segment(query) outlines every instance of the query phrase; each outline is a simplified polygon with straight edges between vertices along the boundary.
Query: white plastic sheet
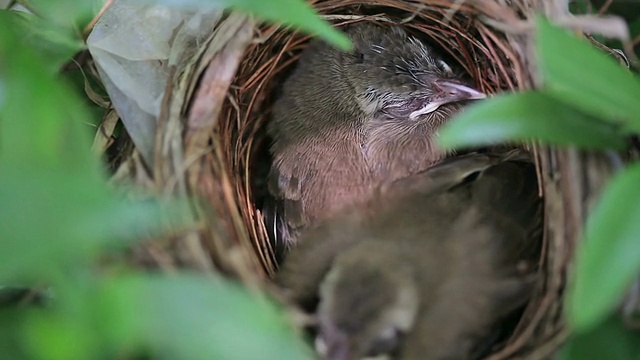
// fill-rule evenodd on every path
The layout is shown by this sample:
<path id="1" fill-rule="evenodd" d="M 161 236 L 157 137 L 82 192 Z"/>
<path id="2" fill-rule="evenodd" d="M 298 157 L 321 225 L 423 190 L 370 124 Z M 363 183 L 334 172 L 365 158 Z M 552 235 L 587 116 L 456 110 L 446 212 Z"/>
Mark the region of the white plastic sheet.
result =
<path id="1" fill-rule="evenodd" d="M 153 155 L 156 133 L 156 123 L 169 75 L 169 66 L 182 64 L 212 32 L 222 12 L 218 9 L 197 12 L 158 5 L 141 4 L 133 0 L 119 0 L 112 5 L 98 22 L 87 40 L 88 48 L 93 57 L 103 82 L 112 101 L 134 143 L 149 166 L 153 166 Z"/>

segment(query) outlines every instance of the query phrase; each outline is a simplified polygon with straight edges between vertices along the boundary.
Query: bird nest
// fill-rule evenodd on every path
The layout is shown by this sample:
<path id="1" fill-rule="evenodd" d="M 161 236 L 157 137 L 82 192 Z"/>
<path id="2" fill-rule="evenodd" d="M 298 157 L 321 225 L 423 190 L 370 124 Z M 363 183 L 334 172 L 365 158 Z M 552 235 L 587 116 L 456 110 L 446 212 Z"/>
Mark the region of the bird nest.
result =
<path id="1" fill-rule="evenodd" d="M 165 151 L 157 152 L 154 181 L 182 189 L 199 200 L 196 210 L 201 226 L 198 230 L 175 239 L 165 248 L 145 248 L 156 263 L 190 266 L 208 270 L 215 268 L 249 283 L 258 283 L 273 274 L 277 267 L 260 209 L 266 190 L 265 181 L 270 164 L 269 141 L 265 130 L 275 94 L 308 42 L 309 36 L 272 25 L 256 25 L 252 19 L 233 13 L 218 25 L 219 42 L 208 47 L 209 56 L 200 52 L 199 73 L 192 78 L 193 90 L 187 96 L 182 109 L 182 131 L 176 131 L 166 111 L 161 117 L 158 139 Z M 496 0 L 457 1 L 453 0 L 312 0 L 313 7 L 326 19 L 338 27 L 361 21 L 394 22 L 444 52 L 473 78 L 477 87 L 488 94 L 536 88 L 535 59 L 532 55 L 532 23 L 536 12 L 542 12 L 552 18 L 565 15 L 553 1 L 523 0 L 500 1 Z M 600 155 L 568 149 L 558 149 L 529 144 L 538 169 L 540 189 L 545 201 L 545 225 L 543 250 L 539 265 L 543 276 L 535 295 L 511 335 L 490 355 L 489 359 L 503 359 L 516 357 L 549 358 L 565 336 L 562 321 L 562 295 L 574 248 L 589 208 L 611 172 L 611 160 Z M 170 143 L 182 144 L 180 154 Z"/>

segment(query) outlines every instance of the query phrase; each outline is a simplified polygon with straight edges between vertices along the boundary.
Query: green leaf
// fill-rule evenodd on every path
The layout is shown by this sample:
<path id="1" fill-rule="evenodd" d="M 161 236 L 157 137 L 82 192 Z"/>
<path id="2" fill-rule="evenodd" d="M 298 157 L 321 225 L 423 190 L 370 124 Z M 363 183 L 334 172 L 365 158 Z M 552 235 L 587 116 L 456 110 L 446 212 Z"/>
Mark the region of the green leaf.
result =
<path id="1" fill-rule="evenodd" d="M 98 157 L 90 151 L 90 128 L 84 123 L 91 123 L 90 115 L 80 99 L 65 83 L 48 71 L 41 58 L 35 55 L 14 30 L 11 21 L 0 21 L 0 141 L 2 148 L 0 155 L 0 251 L 4 259 L 0 263 L 0 283 L 19 280 L 26 281 L 58 280 L 61 273 L 87 264 L 97 253 L 115 240 L 138 238 L 152 234 L 140 232 L 161 228 L 160 206 L 156 203 L 138 204 L 122 201 L 109 190 Z"/>
<path id="2" fill-rule="evenodd" d="M 542 18 L 538 18 L 537 25 L 537 52 L 540 72 L 543 78 L 545 92 L 592 115 L 614 122 L 622 122 L 626 127 L 640 132 L 640 81 L 637 76 L 621 66 L 612 58 L 585 41 L 577 39 L 561 29 L 554 27 Z"/>
<path id="3" fill-rule="evenodd" d="M 306 359 L 310 358 L 310 352 L 287 324 L 284 317 L 272 304 L 261 298 L 253 296 L 238 286 L 224 281 L 192 276 L 182 276 L 174 278 L 148 277 L 138 276 L 112 283 L 106 290 L 103 299 L 114 302 L 106 304 L 108 308 L 121 311 L 113 313 L 129 320 L 127 329 L 123 328 L 124 334 L 132 330 L 138 332 L 130 335 L 134 338 L 139 338 L 159 356 L 166 359 Z M 178 328 L 180 332 L 167 331 Z"/>
<path id="4" fill-rule="evenodd" d="M 89 22 L 100 9 L 105 0 L 28 0 L 30 7 L 40 16 L 56 24 L 68 27 L 83 26 Z"/>
<path id="5" fill-rule="evenodd" d="M 0 161 L 4 163 L 22 164 L 40 168 L 89 175 L 97 178 L 103 176 L 96 157 L 89 150 L 90 139 L 88 135 L 94 130 L 84 124 L 91 123 L 90 114 L 76 93 L 64 82 L 59 80 L 52 72 L 48 71 L 46 62 L 33 51 L 28 44 L 24 43 L 15 26 L 17 17 L 5 16 L 10 21 L 0 21 L 0 80 L 4 101 L 0 103 L 0 139 L 3 146 Z"/>
<path id="6" fill-rule="evenodd" d="M 16 33 L 20 34 L 22 41 L 28 44 L 31 49 L 43 58 L 49 71 L 56 72 L 77 53 L 81 50 L 85 48 L 84 41 L 80 38 L 79 34 L 67 27 L 63 27 L 33 15 L 24 12 L 12 11 L 4 11 L 0 10 L 0 22 L 12 22 Z"/>
<path id="7" fill-rule="evenodd" d="M 82 266 L 88 266 L 89 262 L 107 248 L 129 246 L 132 240 L 142 240 L 154 235 L 160 230 L 187 224 L 185 219 L 179 217 L 181 208 L 174 203 L 167 206 L 170 211 L 163 211 L 161 205 L 154 201 L 132 203 L 122 200 L 109 191 L 105 181 L 96 181 L 85 176 L 53 171 L 45 171 L 35 168 L 26 169 L 22 167 L 0 166 L 0 189 L 0 253 L 4 259 L 0 263 L 0 284 L 34 281 L 63 281 L 58 276 L 69 271 L 84 271 Z"/>
<path id="8" fill-rule="evenodd" d="M 73 236 L 76 227 L 75 220 L 81 220 L 92 206 L 99 206 L 109 199 L 105 192 L 101 171 L 97 159 L 90 153 L 88 133 L 84 133 L 83 122 L 87 120 L 87 113 L 77 97 L 65 84 L 54 79 L 54 75 L 46 70 L 42 60 L 23 42 L 13 26 L 17 18 L 3 15 L 5 21 L 0 21 L 0 83 L 4 101 L 0 102 L 0 142 L 3 147 L 0 156 L 0 196 L 0 214 L 0 251 L 6 258 L 0 265 L 0 277 L 4 280 L 50 274 L 54 264 L 69 261 L 73 263 L 78 260 L 77 253 L 85 254 L 86 248 L 91 248 L 91 241 Z"/>
<path id="9" fill-rule="evenodd" d="M 16 306 L 12 307 L 0 307 L 0 353 L 5 359 L 18 360 L 29 360 L 28 353 L 22 343 L 21 332 L 26 317 L 24 307 L 20 306 Z"/>
<path id="10" fill-rule="evenodd" d="M 262 0 L 139 0 L 142 2 L 163 4 L 180 8 L 201 9 L 199 8 L 209 9 L 213 6 L 227 7 L 239 10 L 256 16 L 261 19 L 291 26 L 320 37 L 332 44 L 342 49 L 347 50 L 351 47 L 350 42 L 345 35 L 320 18 L 311 7 L 302 0 L 272 0 L 268 1 Z"/>
<path id="11" fill-rule="evenodd" d="M 526 93 L 501 95 L 491 99 L 479 102 L 466 108 L 440 130 L 439 145 L 445 148 L 468 146 L 487 145 L 502 142 L 529 140 L 536 140 L 559 145 L 575 145 L 587 148 L 597 148 L 601 149 L 614 148 L 618 149 L 624 147 L 624 140 L 613 125 L 599 121 L 574 109 L 570 106 L 539 93 L 530 92 Z"/>
<path id="12" fill-rule="evenodd" d="M 637 360 L 640 353 L 640 335 L 637 331 L 633 331 L 625 328 L 621 321 L 612 317 L 599 326 L 585 334 L 573 335 L 563 347 L 556 358 L 558 360 L 600 360 L 604 359 L 627 360 Z"/>
<path id="13" fill-rule="evenodd" d="M 96 334 L 95 328 L 89 327 L 88 320 L 92 318 L 86 312 L 79 316 L 74 317 L 70 314 L 59 312 L 32 311 L 27 318 L 28 322 L 21 333 L 22 337 L 23 347 L 28 351 L 29 359 L 38 360 L 78 360 L 108 358 L 101 353 L 100 339 Z M 102 325 L 93 323 L 97 327 Z"/>
<path id="14" fill-rule="evenodd" d="M 218 278 L 184 274 L 170 277 L 154 275 L 129 275 L 113 277 L 93 291 L 85 293 L 84 303 L 76 306 L 77 312 L 64 312 L 65 316 L 35 317 L 29 329 L 31 344 L 35 344 L 33 353 L 48 354 L 49 348 L 55 347 L 57 359 L 63 359 L 76 353 L 74 341 L 69 341 L 70 336 L 83 329 L 87 332 L 79 337 L 90 345 L 97 339 L 102 343 L 94 343 L 93 349 L 83 349 L 86 360 L 104 357 L 104 353 L 139 354 L 146 352 L 154 359 L 180 359 L 184 360 L 209 359 L 239 360 L 244 359 L 278 360 L 283 359 L 314 359 L 312 353 L 286 321 L 283 313 L 269 301 L 248 291 L 233 283 Z M 65 331 L 58 333 L 50 331 L 59 327 Z"/>
<path id="15" fill-rule="evenodd" d="M 629 284 L 640 272 L 640 164 L 634 164 L 617 175 L 607 187 L 589 217 L 584 238 L 577 249 L 575 274 L 568 298 L 568 318 L 571 325 L 576 331 L 587 331 L 606 317 L 622 297 Z"/>
<path id="16" fill-rule="evenodd" d="M 347 37 L 323 20 L 319 18 L 315 12 L 303 1 L 299 0 L 274 0 L 270 1 L 256 0 L 228 0 L 230 6 L 256 15 L 267 20 L 279 22 L 299 28 L 305 31 L 319 36 L 342 49 L 346 50 L 350 48 L 350 43 Z"/>

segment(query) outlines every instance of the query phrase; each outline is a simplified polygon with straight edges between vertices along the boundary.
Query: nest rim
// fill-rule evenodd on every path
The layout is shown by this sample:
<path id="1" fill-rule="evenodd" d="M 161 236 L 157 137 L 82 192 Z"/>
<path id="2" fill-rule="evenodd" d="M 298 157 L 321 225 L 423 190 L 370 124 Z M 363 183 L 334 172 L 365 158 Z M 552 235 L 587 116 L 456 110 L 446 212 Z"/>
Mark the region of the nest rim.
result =
<path id="1" fill-rule="evenodd" d="M 295 64 L 311 37 L 273 25 L 262 25 L 257 31 L 261 40 L 250 45 L 245 52 L 221 114 L 218 129 L 214 135 L 217 157 L 217 168 L 224 167 L 217 173 L 233 183 L 233 187 L 226 190 L 224 206 L 233 214 L 233 223 L 244 223 L 246 231 L 235 239 L 236 243 L 254 256 L 253 271 L 257 278 L 265 279 L 276 272 L 277 266 L 260 209 L 256 202 L 253 165 L 265 159 L 260 153 L 268 152 L 269 141 L 264 132 L 275 90 Z M 322 17 L 338 28 L 362 21 L 375 21 L 404 27 L 410 34 L 432 39 L 455 60 L 456 64 L 472 78 L 478 88 L 488 94 L 528 89 L 533 86 L 534 78 L 521 50 L 514 47 L 510 37 L 479 20 L 485 13 L 475 6 L 446 0 L 435 0 L 426 5 L 424 1 L 382 0 L 366 1 L 366 9 L 395 9 L 399 14 L 377 13 L 353 13 L 354 9 L 363 9 L 365 1 L 343 0 L 315 0 L 310 2 Z M 536 327 L 549 312 L 548 301 L 557 301 L 557 294 L 550 294 L 541 283 L 538 296 L 531 300 L 518 325 L 506 342 L 487 358 L 494 360 L 503 359 L 523 352 L 532 352 L 532 344 L 539 343 L 549 344 L 562 336 L 560 320 L 552 325 L 551 335 L 538 336 Z M 543 243 L 543 257 L 549 247 L 544 238 Z M 540 259 L 540 270 L 544 267 L 545 258 Z M 544 179 L 538 174 L 539 182 Z M 515 14 L 524 10 L 516 9 Z"/>

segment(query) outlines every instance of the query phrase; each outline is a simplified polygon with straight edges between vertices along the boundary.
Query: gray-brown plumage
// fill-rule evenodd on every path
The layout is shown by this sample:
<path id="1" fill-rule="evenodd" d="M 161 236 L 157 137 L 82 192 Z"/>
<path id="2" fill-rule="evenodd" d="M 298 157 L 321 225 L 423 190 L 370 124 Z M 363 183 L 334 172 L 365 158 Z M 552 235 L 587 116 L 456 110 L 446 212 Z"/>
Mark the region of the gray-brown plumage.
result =
<path id="1" fill-rule="evenodd" d="M 318 300 L 317 315 L 319 337 L 326 345 L 326 359 L 347 360 L 388 353 L 401 360 L 476 359 L 491 339 L 498 320 L 526 303 L 535 281 L 535 266 L 540 244 L 541 211 L 534 166 L 515 152 L 502 156 L 475 154 L 448 160 L 427 170 L 380 189 L 374 198 L 365 204 L 346 209 L 303 234 L 298 245 L 289 254 L 276 280 L 290 301 L 311 310 Z"/>
<path id="2" fill-rule="evenodd" d="M 435 145 L 433 138 L 436 131 L 460 106 L 460 101 L 485 97 L 484 95 L 462 83 L 460 77 L 430 48 L 418 40 L 408 35 L 399 27 L 360 23 L 344 29 L 355 47 L 352 52 L 341 52 L 319 40 L 312 41 L 302 55 L 294 72 L 284 83 L 282 93 L 274 105 L 273 118 L 267 129 L 274 141 L 271 149 L 274 160 L 269 182 L 269 189 L 280 205 L 277 214 L 267 225 L 270 231 L 278 235 L 278 244 L 292 244 L 301 230 L 344 206 L 368 198 L 379 184 L 422 171 L 445 156 Z"/>

